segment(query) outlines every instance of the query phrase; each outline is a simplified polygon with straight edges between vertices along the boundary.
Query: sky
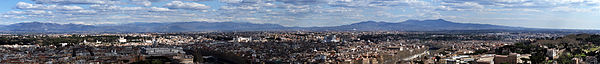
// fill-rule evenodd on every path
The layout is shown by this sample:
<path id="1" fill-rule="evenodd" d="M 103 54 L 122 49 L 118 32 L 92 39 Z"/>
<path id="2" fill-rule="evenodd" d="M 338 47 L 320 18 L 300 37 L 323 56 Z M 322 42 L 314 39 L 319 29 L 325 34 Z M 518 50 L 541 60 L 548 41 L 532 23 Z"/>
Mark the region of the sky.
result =
<path id="1" fill-rule="evenodd" d="M 406 20 L 416 20 L 443 19 L 454 22 L 465 23 L 474 23 L 500 25 L 520 27 L 541 28 L 570 29 L 600 29 L 600 0 L 3 0 L 0 4 L 0 25 L 6 25 L 25 22 L 45 22 L 66 24 L 70 23 L 91 25 L 110 24 L 121 24 L 137 22 L 191 22 L 195 21 L 216 22 L 245 22 L 262 24 L 267 23 L 293 27 L 311 27 L 334 26 L 344 25 L 366 21 L 393 22 L 402 22 Z"/>

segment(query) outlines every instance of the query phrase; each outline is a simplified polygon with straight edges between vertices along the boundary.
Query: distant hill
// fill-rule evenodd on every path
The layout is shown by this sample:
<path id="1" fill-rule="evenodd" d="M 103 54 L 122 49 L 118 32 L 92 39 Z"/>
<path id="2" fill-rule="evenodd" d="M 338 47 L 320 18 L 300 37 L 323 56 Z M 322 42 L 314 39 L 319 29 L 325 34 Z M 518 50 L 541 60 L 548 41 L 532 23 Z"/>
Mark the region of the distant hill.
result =
<path id="1" fill-rule="evenodd" d="M 436 20 L 409 20 L 402 22 L 397 23 L 383 22 L 368 21 L 345 25 L 329 27 L 287 27 L 275 24 L 260 24 L 237 22 L 182 22 L 160 23 L 147 23 L 139 22 L 126 24 L 112 25 L 92 25 L 70 24 L 43 23 L 39 22 L 35 22 L 19 23 L 5 26 L 6 31 L 23 32 L 181 32 L 204 31 L 288 31 L 292 30 L 321 31 L 354 31 L 352 30 L 361 31 L 431 31 L 454 30 L 538 30 L 534 28 L 513 27 L 485 24 L 459 23 L 447 21 L 442 19 L 438 19 Z M 0 28 L 4 28 L 1 25 Z"/>
<path id="2" fill-rule="evenodd" d="M 29 22 L 25 23 L 19 23 L 6 26 L 4 27 L 10 31 L 21 32 L 77 32 L 88 31 L 93 30 L 98 28 L 96 27 L 91 25 L 73 24 L 62 24 L 50 23 L 32 22 Z"/>
<path id="3" fill-rule="evenodd" d="M 436 20 L 425 20 L 421 21 L 417 20 L 409 20 L 402 22 L 397 23 L 381 22 L 369 21 L 356 23 L 348 25 L 337 26 L 333 27 L 327 27 L 324 29 L 331 30 L 354 30 L 365 31 L 388 30 L 409 31 L 430 31 L 451 30 L 495 30 L 493 29 L 500 30 L 521 30 L 534 29 L 532 28 L 512 27 L 507 26 L 503 26 L 486 24 L 482 24 L 462 23 L 458 23 L 447 21 L 442 19 L 438 19 Z"/>
<path id="4" fill-rule="evenodd" d="M 280 25 L 272 24 L 259 24 L 247 23 L 227 22 L 176 22 L 172 23 L 133 23 L 121 25 L 111 26 L 102 26 L 105 27 L 110 31 L 131 32 L 180 32 L 199 31 L 253 31 L 268 30 L 272 30 L 286 28 L 286 27 Z M 136 31 L 131 31 L 134 30 Z"/>
<path id="5" fill-rule="evenodd" d="M 280 25 L 272 24 L 257 24 L 247 23 L 225 22 L 184 22 L 162 23 L 133 23 L 118 25 L 108 25 L 96 26 L 92 25 L 72 24 L 59 24 L 53 23 L 31 22 L 25 23 L 19 23 L 6 26 L 7 31 L 22 32 L 178 32 L 201 31 L 257 31 L 262 30 L 260 31 L 269 30 L 284 30 L 288 28 Z"/>
<path id="6" fill-rule="evenodd" d="M 0 31 L 8 31 L 8 30 L 5 26 L 7 25 L 0 25 Z"/>

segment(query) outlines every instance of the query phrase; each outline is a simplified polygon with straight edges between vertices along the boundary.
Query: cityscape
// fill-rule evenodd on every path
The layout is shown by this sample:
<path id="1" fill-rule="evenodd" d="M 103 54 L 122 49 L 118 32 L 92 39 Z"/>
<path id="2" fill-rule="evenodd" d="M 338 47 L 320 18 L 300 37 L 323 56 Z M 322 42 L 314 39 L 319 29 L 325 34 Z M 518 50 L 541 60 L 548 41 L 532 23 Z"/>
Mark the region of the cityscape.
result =
<path id="1" fill-rule="evenodd" d="M 0 3 L 0 64 L 600 64 L 600 8 L 600 0 L 7 0 Z"/>
<path id="2" fill-rule="evenodd" d="M 269 64 L 294 63 L 292 64 L 317 63 L 352 64 L 433 64 L 437 63 L 450 64 L 488 64 L 501 63 L 516 64 L 549 63 L 568 64 L 572 63 L 579 64 L 585 63 L 590 64 L 596 64 L 599 56 L 597 43 L 600 39 L 600 35 L 592 34 L 553 33 L 533 32 L 411 32 L 389 31 L 342 31 L 332 32 L 285 31 L 277 32 L 192 32 L 170 33 L 131 33 L 111 34 L 107 33 L 97 34 L 4 34 L 0 37 L 1 41 L 2 63 L 53 63 L 66 64 L 115 63 L 119 64 L 128 63 L 140 64 L 161 63 L 193 64 L 197 63 L 204 64 L 261 64 L 265 63 Z"/>

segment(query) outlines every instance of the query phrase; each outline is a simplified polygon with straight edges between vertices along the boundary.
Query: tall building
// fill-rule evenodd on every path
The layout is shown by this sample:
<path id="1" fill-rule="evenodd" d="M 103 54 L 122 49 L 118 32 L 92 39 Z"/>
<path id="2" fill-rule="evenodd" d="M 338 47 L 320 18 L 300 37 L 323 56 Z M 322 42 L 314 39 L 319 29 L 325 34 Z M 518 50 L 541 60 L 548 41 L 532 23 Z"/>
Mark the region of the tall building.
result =
<path id="1" fill-rule="evenodd" d="M 157 42 L 156 38 L 152 38 L 152 46 L 154 47 L 158 46 L 158 42 Z"/>

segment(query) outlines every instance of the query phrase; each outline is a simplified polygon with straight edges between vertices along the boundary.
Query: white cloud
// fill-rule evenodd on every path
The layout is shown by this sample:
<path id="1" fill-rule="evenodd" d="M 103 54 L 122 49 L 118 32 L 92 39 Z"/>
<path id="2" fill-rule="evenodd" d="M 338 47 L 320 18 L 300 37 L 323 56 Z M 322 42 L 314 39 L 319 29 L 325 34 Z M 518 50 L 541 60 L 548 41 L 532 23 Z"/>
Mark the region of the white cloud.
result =
<path id="1" fill-rule="evenodd" d="M 173 1 L 171 2 L 166 4 L 163 6 L 168 8 L 175 9 L 182 9 L 197 10 L 208 9 L 211 7 L 203 4 L 202 4 L 191 2 L 174 1 Z"/>
<path id="2" fill-rule="evenodd" d="M 290 4 L 299 5 L 305 5 L 318 4 L 325 3 L 325 1 L 323 0 L 276 0 L 276 1 Z"/>
<path id="3" fill-rule="evenodd" d="M 406 6 L 421 5 L 428 5 L 429 3 L 424 1 L 418 0 L 385 0 L 381 1 L 376 1 L 372 3 L 378 3 L 380 4 L 376 4 L 374 5 L 383 6 Z"/>
<path id="4" fill-rule="evenodd" d="M 447 3 L 443 2 L 440 4 L 445 5 L 441 7 L 444 8 L 448 10 L 460 10 L 458 11 L 463 10 L 476 10 L 483 9 L 484 7 L 484 6 L 477 3 L 471 2 L 454 3 L 453 3 Z"/>
<path id="5" fill-rule="evenodd" d="M 211 0 L 183 0 L 186 1 L 194 1 L 198 2 L 209 1 L 213 1 Z"/>
<path id="6" fill-rule="evenodd" d="M 77 6 L 62 6 L 60 7 L 56 7 L 57 9 L 66 10 L 80 10 L 84 8 Z"/>
<path id="7" fill-rule="evenodd" d="M 175 11 L 167 8 L 154 7 L 151 7 L 151 10 L 150 11 L 160 12 L 171 11 Z"/>
<path id="8" fill-rule="evenodd" d="M 598 12 L 593 8 L 582 8 L 584 9 L 580 8 L 575 8 L 564 6 L 560 7 L 556 7 L 551 9 L 551 11 L 562 12 Z"/>
<path id="9" fill-rule="evenodd" d="M 133 4 L 147 6 L 151 6 L 152 4 L 152 2 L 148 1 L 139 1 L 135 2 L 132 2 Z"/>
<path id="10" fill-rule="evenodd" d="M 513 8 L 549 8 L 563 6 L 587 6 L 592 5 L 596 6 L 600 4 L 600 0 L 441 0 L 442 2 L 455 3 L 472 2 L 484 5 L 496 6 L 500 7 Z"/>
<path id="11" fill-rule="evenodd" d="M 595 10 L 590 7 L 600 6 L 600 0 L 437 0 L 435 1 L 440 1 L 443 5 L 439 7 L 438 11 L 439 10 L 446 10 L 446 11 L 450 10 L 455 11 L 464 10 L 468 10 L 470 9 L 464 9 L 468 7 L 463 7 L 466 6 L 470 6 L 466 4 L 478 4 L 478 6 L 471 6 L 477 8 L 481 8 L 479 9 L 471 9 L 471 10 L 482 11 L 496 11 L 500 10 L 511 11 L 525 11 L 538 12 L 542 12 L 542 10 L 556 11 L 569 12 L 586 12 L 593 11 Z M 463 6 L 458 6 L 453 4 L 458 4 L 465 5 Z M 452 4 L 453 5 L 448 5 L 448 4 Z M 510 10 L 513 9 L 515 10 Z"/>
<path id="12" fill-rule="evenodd" d="M 492 0 L 496 2 L 510 3 L 519 3 L 528 1 L 530 0 Z"/>
<path id="13" fill-rule="evenodd" d="M 243 1 L 241 0 L 219 0 L 219 2 L 230 3 L 239 3 Z"/>
<path id="14" fill-rule="evenodd" d="M 27 10 L 25 11 L 9 11 L 8 14 L 24 15 L 47 15 L 52 14 L 54 13 L 50 11 L 36 10 Z"/>
<path id="15" fill-rule="evenodd" d="M 326 3 L 331 6 L 338 7 L 383 7 L 392 6 L 390 7 L 399 6 L 422 6 L 429 5 L 430 3 L 425 1 L 419 0 L 327 0 Z"/>
<path id="16" fill-rule="evenodd" d="M 407 19 L 437 19 L 441 18 L 446 19 L 471 19 L 472 14 L 489 13 L 503 13 L 502 16 L 533 16 L 543 14 L 547 12 L 553 13 L 556 12 L 560 13 L 565 12 L 594 12 L 600 10 L 599 0 L 32 0 L 34 4 L 22 2 L 17 4 L 16 8 L 23 11 L 16 11 L 6 12 L 3 17 L 21 18 L 28 17 L 24 20 L 54 21 L 59 22 L 98 23 L 102 22 L 113 23 L 144 22 L 170 22 L 193 21 L 226 21 L 281 24 L 287 26 L 332 26 L 370 20 L 380 21 L 397 22 L 403 21 Z M 216 4 L 217 6 L 209 6 L 205 4 Z M 459 13 L 461 14 L 449 14 L 445 12 Z M 505 13 L 507 12 L 520 12 L 518 13 Z M 100 17 L 111 17 L 109 18 L 98 18 Z M 216 7 L 220 9 L 210 9 Z"/>
<path id="17" fill-rule="evenodd" d="M 18 2 L 16 6 L 18 7 L 15 7 L 19 9 L 32 10 L 80 10 L 84 8 L 77 6 L 66 6 L 50 5 L 34 4 L 27 3 L 23 2 Z"/>
<path id="18" fill-rule="evenodd" d="M 146 8 L 142 7 L 125 7 L 119 6 L 105 5 L 90 5 L 91 10 L 92 9 L 101 10 L 111 10 L 115 11 L 113 10 L 124 11 L 133 11 L 142 10 L 146 10 Z"/>
<path id="19" fill-rule="evenodd" d="M 97 13 L 97 11 L 91 10 L 79 10 L 75 11 L 65 11 L 65 13 L 74 14 L 92 14 Z"/>
<path id="20" fill-rule="evenodd" d="M 50 4 L 120 4 L 121 2 L 117 0 L 31 0 L 37 3 Z"/>

